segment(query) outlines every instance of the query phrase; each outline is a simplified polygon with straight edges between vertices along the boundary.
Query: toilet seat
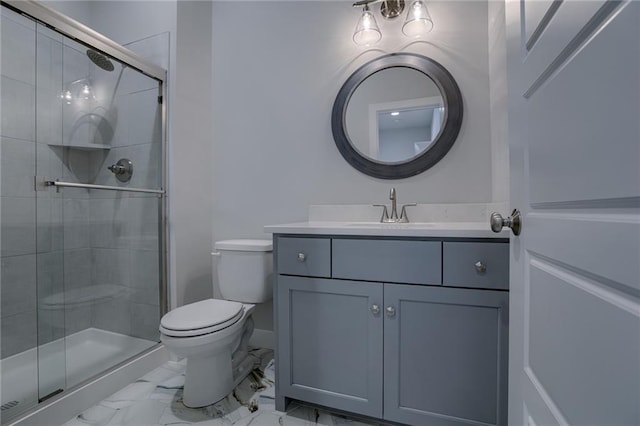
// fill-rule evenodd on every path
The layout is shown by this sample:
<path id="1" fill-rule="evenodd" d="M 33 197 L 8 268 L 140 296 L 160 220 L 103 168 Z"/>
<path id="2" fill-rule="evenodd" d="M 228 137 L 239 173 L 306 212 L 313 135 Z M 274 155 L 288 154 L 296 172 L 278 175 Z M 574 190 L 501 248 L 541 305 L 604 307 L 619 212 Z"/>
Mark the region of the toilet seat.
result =
<path id="1" fill-rule="evenodd" d="M 161 319 L 160 330 L 163 335 L 174 337 L 193 337 L 213 333 L 229 327 L 238 321 L 243 315 L 243 304 L 231 301 L 215 299 L 208 299 L 179 307 L 169 312 Z"/>

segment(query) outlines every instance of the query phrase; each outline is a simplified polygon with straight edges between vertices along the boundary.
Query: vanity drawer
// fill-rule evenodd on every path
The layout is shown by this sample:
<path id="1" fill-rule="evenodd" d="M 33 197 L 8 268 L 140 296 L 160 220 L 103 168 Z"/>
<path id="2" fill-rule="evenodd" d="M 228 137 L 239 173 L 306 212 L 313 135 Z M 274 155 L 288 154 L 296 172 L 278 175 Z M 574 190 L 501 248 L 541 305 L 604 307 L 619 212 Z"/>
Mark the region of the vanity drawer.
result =
<path id="1" fill-rule="evenodd" d="M 380 240 L 375 239 L 332 239 L 332 255 L 333 277 L 346 279 L 417 284 L 440 285 L 442 276 L 441 271 L 441 242 L 437 241 Z"/>
<path id="2" fill-rule="evenodd" d="M 508 290 L 509 286 L 509 243 L 451 242 L 443 242 L 443 282 L 444 286 Z"/>
<path id="3" fill-rule="evenodd" d="M 285 274 L 329 278 L 331 275 L 330 253 L 331 247 L 329 238 L 308 238 L 286 237 L 279 237 L 277 240 L 277 270 L 279 274 Z"/>

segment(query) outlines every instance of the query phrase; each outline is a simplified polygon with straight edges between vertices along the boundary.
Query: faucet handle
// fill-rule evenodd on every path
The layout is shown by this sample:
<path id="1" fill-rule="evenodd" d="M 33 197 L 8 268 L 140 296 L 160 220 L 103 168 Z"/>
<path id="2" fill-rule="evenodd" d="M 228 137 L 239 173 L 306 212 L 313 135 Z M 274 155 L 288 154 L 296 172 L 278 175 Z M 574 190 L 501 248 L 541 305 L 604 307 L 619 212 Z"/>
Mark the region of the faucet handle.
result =
<path id="1" fill-rule="evenodd" d="M 373 204 L 374 207 L 383 207 L 382 215 L 380 221 L 381 223 L 385 222 L 389 222 L 389 217 L 388 213 L 387 206 L 383 204 Z"/>
<path id="2" fill-rule="evenodd" d="M 400 218 L 398 220 L 399 222 L 404 223 L 408 223 L 409 221 L 409 219 L 407 215 L 406 208 L 407 207 L 417 206 L 417 203 L 410 203 L 402 205 Z"/>

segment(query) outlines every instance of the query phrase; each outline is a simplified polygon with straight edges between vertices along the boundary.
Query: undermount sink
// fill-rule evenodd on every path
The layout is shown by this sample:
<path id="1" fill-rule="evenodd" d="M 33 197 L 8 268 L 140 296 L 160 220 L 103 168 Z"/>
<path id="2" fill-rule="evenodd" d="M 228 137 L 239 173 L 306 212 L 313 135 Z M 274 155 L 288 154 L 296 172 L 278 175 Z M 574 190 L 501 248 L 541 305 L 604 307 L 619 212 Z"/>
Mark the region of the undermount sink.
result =
<path id="1" fill-rule="evenodd" d="M 353 223 L 347 223 L 344 225 L 350 227 L 371 228 L 375 228 L 380 227 L 387 228 L 385 227 L 400 228 L 423 228 L 434 227 L 437 225 L 434 223 L 427 223 L 423 222 L 407 223 L 392 222 L 388 223 L 382 222 L 357 222 Z"/>

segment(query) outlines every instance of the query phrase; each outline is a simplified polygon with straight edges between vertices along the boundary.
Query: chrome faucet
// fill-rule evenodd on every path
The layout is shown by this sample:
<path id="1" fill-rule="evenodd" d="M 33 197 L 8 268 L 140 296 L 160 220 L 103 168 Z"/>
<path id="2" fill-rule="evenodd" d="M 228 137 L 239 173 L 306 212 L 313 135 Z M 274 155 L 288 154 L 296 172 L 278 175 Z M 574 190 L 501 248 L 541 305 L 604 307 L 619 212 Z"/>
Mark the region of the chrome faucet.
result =
<path id="1" fill-rule="evenodd" d="M 397 208 L 397 194 L 395 188 L 391 188 L 389 198 L 391 201 L 391 215 L 389 215 L 388 210 L 386 205 L 382 204 L 374 204 L 373 206 L 379 207 L 383 207 L 382 215 L 380 221 L 382 223 L 408 223 L 409 219 L 406 211 L 406 207 L 414 206 L 418 205 L 415 203 L 411 203 L 402 205 L 401 210 L 400 217 L 398 217 Z"/>
<path id="2" fill-rule="evenodd" d="M 391 212 L 390 221 L 393 222 L 398 222 L 398 218 L 396 201 L 397 201 L 396 191 L 395 187 L 392 187 L 390 191 L 389 198 L 391 201 Z"/>

